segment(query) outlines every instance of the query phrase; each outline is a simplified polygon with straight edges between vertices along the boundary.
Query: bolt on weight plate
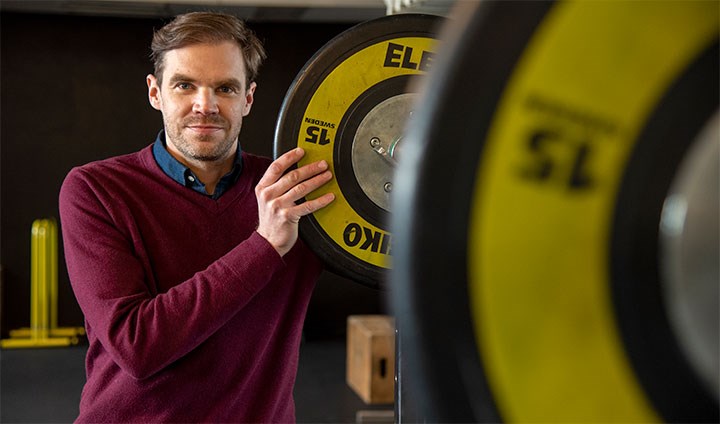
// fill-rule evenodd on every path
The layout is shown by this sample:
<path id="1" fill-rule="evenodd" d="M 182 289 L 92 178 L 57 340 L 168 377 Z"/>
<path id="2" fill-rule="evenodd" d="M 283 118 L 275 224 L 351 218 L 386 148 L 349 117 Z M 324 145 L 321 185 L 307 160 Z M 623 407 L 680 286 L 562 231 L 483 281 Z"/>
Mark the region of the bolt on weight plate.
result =
<path id="1" fill-rule="evenodd" d="M 703 369 L 718 369 L 686 354 L 687 349 L 705 349 L 706 344 L 676 335 L 688 325 L 669 316 L 668 307 L 685 307 L 677 301 L 664 302 L 665 291 L 678 281 L 663 282 L 659 235 L 662 209 L 681 163 L 719 108 L 718 2 L 559 1 L 555 2 L 481 2 L 443 36 L 444 46 L 422 89 L 403 141 L 404 159 L 399 165 L 393 188 L 394 263 L 390 285 L 392 304 L 407 360 L 415 352 L 422 352 L 410 362 L 419 404 L 425 406 L 428 422 L 718 422 L 717 375 L 702 377 Z M 706 319 L 718 319 L 716 309 Z M 708 264 L 718 267 L 716 256 Z"/>
<path id="2" fill-rule="evenodd" d="M 415 80 L 424 76 L 432 67 L 437 43 L 435 32 L 442 18 L 424 14 L 401 14 L 368 21 L 352 27 L 331 40 L 308 61 L 292 83 L 283 102 L 276 126 L 274 145 L 274 157 L 300 146 L 307 153 L 298 166 L 321 160 L 326 160 L 334 177 L 330 182 L 306 198 L 314 198 L 328 192 L 335 193 L 336 200 L 327 207 L 300 220 L 300 236 L 334 272 L 370 287 L 385 289 L 387 272 L 392 262 L 392 235 L 389 230 L 390 202 L 396 165 L 402 149 L 403 131 L 413 106 Z"/>

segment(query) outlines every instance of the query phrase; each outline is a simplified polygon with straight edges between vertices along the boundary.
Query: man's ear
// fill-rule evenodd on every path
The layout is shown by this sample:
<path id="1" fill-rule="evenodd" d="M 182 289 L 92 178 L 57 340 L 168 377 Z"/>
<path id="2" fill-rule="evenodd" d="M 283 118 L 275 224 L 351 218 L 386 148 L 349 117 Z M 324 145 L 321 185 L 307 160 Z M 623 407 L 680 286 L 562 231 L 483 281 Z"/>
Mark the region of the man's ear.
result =
<path id="1" fill-rule="evenodd" d="M 252 105 L 254 101 L 254 93 L 257 86 L 256 82 L 251 82 L 251 83 L 246 91 L 245 95 L 246 97 L 246 102 L 244 106 L 243 112 L 243 116 L 247 116 L 250 112 Z"/>
<path id="2" fill-rule="evenodd" d="M 149 74 L 146 78 L 148 89 L 148 93 L 149 101 L 152 107 L 157 110 L 161 110 L 161 104 L 162 106 L 160 87 L 159 83 L 157 79 L 153 74 Z"/>

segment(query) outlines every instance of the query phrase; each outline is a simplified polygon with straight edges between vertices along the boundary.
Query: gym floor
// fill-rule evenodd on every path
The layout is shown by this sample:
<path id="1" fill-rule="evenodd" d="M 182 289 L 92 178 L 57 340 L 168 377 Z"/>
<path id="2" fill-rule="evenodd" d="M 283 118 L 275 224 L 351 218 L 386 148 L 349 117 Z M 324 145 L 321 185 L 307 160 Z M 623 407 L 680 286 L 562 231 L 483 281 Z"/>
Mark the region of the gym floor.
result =
<path id="1" fill-rule="evenodd" d="M 71 422 L 77 417 L 79 398 L 84 382 L 84 359 L 87 345 L 64 348 L 32 349 L 7 349 L 0 351 L 0 423 L 62 423 Z M 295 392 L 296 418 L 299 423 L 355 423 L 358 411 L 376 410 L 393 411 L 393 405 L 367 405 L 345 384 L 345 339 L 305 341 L 302 346 Z"/>

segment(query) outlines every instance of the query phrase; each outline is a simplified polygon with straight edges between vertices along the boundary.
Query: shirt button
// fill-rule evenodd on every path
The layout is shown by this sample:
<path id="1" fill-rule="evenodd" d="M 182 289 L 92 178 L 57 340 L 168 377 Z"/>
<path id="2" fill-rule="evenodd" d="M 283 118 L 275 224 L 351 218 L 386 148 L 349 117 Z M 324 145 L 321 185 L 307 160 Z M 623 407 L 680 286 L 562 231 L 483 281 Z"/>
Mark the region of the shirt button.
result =
<path id="1" fill-rule="evenodd" d="M 195 177 L 191 175 L 192 176 L 188 176 L 188 180 L 191 182 L 195 182 Z"/>

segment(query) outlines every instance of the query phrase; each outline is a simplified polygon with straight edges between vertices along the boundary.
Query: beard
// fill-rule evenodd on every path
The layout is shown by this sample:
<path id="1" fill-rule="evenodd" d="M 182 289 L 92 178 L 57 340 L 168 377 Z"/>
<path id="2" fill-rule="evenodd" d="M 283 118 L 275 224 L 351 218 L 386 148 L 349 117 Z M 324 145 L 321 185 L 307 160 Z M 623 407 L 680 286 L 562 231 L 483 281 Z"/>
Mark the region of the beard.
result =
<path id="1" fill-rule="evenodd" d="M 176 148 L 185 158 L 197 161 L 208 162 L 218 161 L 227 157 L 232 154 L 231 150 L 238 137 L 240 130 L 240 123 L 236 128 L 232 128 L 226 120 L 219 116 L 211 116 L 203 119 L 191 118 L 182 120 L 179 124 L 171 125 L 167 122 L 165 123 L 166 133 L 166 141 L 172 143 Z M 189 126 L 202 124 L 219 126 L 226 130 L 224 139 L 220 134 L 188 134 L 183 130 Z"/>

